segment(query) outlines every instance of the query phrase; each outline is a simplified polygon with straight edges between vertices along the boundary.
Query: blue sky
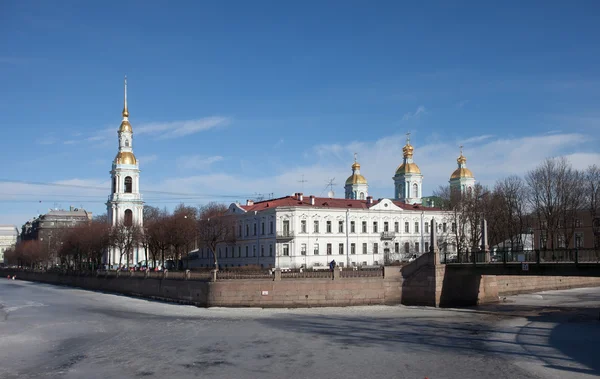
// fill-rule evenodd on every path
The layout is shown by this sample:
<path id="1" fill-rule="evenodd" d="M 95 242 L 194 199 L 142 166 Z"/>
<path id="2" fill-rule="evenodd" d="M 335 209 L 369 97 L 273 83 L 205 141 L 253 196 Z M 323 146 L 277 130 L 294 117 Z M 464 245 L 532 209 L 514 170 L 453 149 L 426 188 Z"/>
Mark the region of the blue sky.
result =
<path id="1" fill-rule="evenodd" d="M 298 191 L 318 195 L 324 194 L 327 180 L 335 177 L 335 192 L 340 196 L 356 151 L 368 182 L 375 198 L 393 196 L 392 175 L 402 159 L 401 150 L 407 131 L 411 131 L 416 161 L 424 175 L 424 194 L 444 185 L 455 168 L 459 145 L 464 144 L 468 163 L 480 183 L 488 185 L 507 175 L 524 173 L 548 156 L 567 155 L 577 168 L 600 162 L 600 46 L 598 42 L 600 5 L 597 1 L 555 2 L 425 2 L 417 5 L 396 1 L 312 1 L 296 2 L 266 1 L 173 2 L 161 1 L 107 1 L 98 3 L 74 1 L 2 1 L 0 7 L 0 157 L 3 163 L 0 186 L 0 223 L 20 224 L 51 207 L 82 206 L 98 214 L 105 211 L 111 162 L 117 150 L 117 130 L 121 120 L 123 75 L 128 75 L 130 120 L 134 131 L 134 152 L 141 162 L 143 195 L 148 204 L 171 207 L 181 200 L 193 206 L 208 201 L 243 201 L 257 193 L 284 195 Z M 65 186 L 39 186 L 25 182 L 57 183 Z"/>

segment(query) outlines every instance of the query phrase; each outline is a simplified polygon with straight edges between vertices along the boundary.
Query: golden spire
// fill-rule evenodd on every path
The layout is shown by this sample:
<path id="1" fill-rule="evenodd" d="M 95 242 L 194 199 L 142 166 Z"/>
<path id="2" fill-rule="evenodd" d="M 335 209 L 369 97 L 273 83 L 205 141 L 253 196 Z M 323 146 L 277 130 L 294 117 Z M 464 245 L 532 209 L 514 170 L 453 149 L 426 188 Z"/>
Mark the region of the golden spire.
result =
<path id="1" fill-rule="evenodd" d="M 411 145 L 410 142 L 410 132 L 407 132 L 406 134 L 407 138 L 406 140 L 406 144 L 403 148 L 403 152 L 404 158 L 412 158 L 414 149 Z"/>
<path id="2" fill-rule="evenodd" d="M 360 169 L 360 165 L 357 161 L 357 153 L 354 153 L 354 162 L 352 166 L 352 170 L 354 171 L 358 169 Z"/>
<path id="3" fill-rule="evenodd" d="M 457 159 L 457 163 L 460 165 L 466 163 L 466 158 L 463 154 L 463 147 L 461 144 L 460 149 L 460 155 Z"/>
<path id="4" fill-rule="evenodd" d="M 124 107 L 122 113 L 123 117 L 127 117 L 129 116 L 127 104 L 127 78 L 125 75 L 124 82 Z"/>

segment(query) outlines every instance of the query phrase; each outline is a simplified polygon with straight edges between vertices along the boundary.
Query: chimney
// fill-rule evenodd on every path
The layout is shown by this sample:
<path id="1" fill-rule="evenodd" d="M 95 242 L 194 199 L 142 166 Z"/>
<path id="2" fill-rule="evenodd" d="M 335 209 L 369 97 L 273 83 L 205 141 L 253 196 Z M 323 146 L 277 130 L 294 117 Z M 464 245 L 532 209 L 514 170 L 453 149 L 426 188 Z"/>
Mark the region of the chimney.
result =
<path id="1" fill-rule="evenodd" d="M 299 201 L 303 201 L 303 193 L 298 193 L 297 196 Z"/>
<path id="2" fill-rule="evenodd" d="M 254 205 L 254 204 L 253 200 L 247 200 L 246 202 L 246 206 L 250 206 Z"/>
<path id="3" fill-rule="evenodd" d="M 373 197 L 371 196 L 367 196 L 367 204 L 371 205 L 372 203 L 373 205 Z"/>
<path id="4" fill-rule="evenodd" d="M 312 195 L 311 194 L 309 198 L 310 200 L 310 205 L 315 205 L 315 197 Z"/>

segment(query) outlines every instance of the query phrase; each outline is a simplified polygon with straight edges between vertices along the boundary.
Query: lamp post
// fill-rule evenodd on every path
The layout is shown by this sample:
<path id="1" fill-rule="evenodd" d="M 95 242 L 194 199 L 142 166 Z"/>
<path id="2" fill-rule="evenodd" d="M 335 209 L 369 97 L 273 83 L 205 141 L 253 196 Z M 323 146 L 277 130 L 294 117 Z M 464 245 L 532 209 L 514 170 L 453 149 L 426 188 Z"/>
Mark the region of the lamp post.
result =
<path id="1" fill-rule="evenodd" d="M 256 227 L 257 243 L 256 253 L 257 257 L 257 265 L 260 265 L 260 231 L 259 218 L 257 215 L 257 211 L 254 211 L 254 215 L 255 215 L 254 219 L 256 223 Z"/>

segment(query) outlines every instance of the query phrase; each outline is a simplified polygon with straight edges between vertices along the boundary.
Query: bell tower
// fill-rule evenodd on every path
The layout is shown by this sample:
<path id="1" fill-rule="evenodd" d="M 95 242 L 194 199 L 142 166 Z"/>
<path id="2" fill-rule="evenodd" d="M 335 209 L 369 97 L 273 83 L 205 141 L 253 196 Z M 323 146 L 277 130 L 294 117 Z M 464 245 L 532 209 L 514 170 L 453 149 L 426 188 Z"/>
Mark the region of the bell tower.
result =
<path id="1" fill-rule="evenodd" d="M 118 152 L 112 163 L 111 178 L 111 191 L 107 203 L 107 211 L 108 221 L 112 227 L 121 226 L 143 225 L 143 203 L 140 191 L 139 180 L 140 174 L 139 163 L 133 153 L 133 133 L 129 118 L 127 99 L 127 80 L 125 76 L 124 85 L 124 107 L 122 113 L 122 120 L 118 132 Z M 112 266 L 119 263 L 120 251 L 112 247 L 106 263 Z M 139 247 L 134 247 L 129 259 L 129 263 L 137 264 L 141 257 Z M 121 264 L 127 264 L 125 256 Z"/>

